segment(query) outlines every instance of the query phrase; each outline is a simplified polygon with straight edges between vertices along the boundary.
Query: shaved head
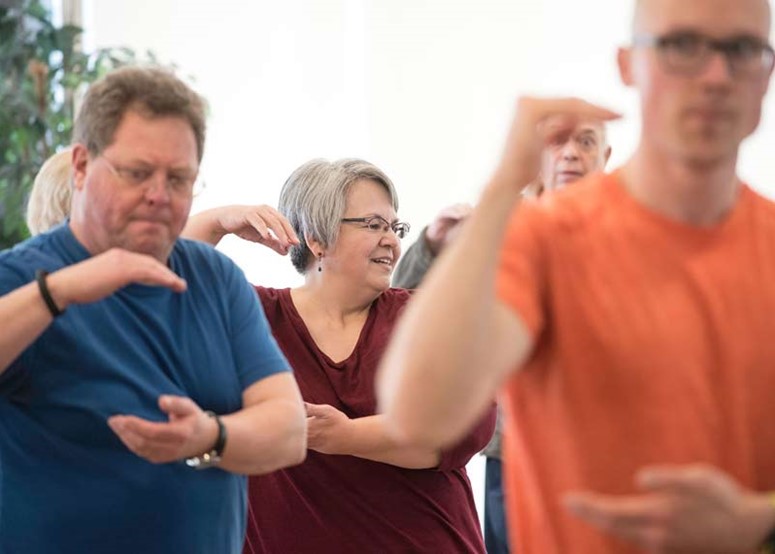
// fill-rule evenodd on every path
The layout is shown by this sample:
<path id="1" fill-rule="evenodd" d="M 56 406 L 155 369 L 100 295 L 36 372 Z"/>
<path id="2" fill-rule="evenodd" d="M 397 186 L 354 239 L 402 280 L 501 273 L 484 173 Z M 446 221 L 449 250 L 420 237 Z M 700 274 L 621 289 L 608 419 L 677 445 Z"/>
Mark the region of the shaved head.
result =
<path id="1" fill-rule="evenodd" d="M 741 141 L 755 130 L 760 121 L 762 104 L 772 70 L 772 57 L 762 50 L 761 64 L 750 67 L 747 74 L 737 74 L 729 53 L 719 51 L 718 44 L 731 44 L 743 40 L 766 46 L 769 41 L 771 12 L 769 0 L 636 0 L 633 24 L 634 39 L 647 39 L 648 45 L 636 45 L 620 50 L 619 64 L 623 81 L 637 89 L 640 95 L 642 116 L 641 143 L 670 157 L 704 165 L 728 163 L 736 158 Z M 690 37 L 710 49 L 695 71 L 676 69 L 671 57 L 685 55 L 676 48 L 668 50 L 669 43 L 659 43 L 664 37 Z"/>
<path id="2" fill-rule="evenodd" d="M 633 14 L 632 29 L 633 36 L 646 32 L 664 32 L 664 29 L 654 29 L 655 18 L 662 14 L 674 14 L 677 18 L 674 24 L 691 26 L 691 19 L 699 13 L 711 13 L 728 15 L 733 20 L 738 15 L 747 13 L 755 16 L 760 25 L 759 35 L 763 38 L 769 37 L 771 12 L 769 0 L 636 0 Z M 702 9 L 698 11 L 690 5 L 698 2 Z M 681 17 L 681 12 L 685 12 L 685 16 Z"/>

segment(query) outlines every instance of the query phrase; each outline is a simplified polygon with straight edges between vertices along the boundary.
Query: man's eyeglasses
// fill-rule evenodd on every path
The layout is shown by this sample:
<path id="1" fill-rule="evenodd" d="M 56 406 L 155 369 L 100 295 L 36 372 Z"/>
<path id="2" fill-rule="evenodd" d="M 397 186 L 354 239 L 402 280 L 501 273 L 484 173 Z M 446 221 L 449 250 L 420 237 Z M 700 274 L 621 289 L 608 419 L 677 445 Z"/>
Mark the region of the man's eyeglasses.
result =
<path id="1" fill-rule="evenodd" d="M 147 189 L 151 184 L 151 179 L 161 168 L 143 165 L 123 166 L 112 162 L 104 156 L 100 156 L 112 173 L 128 186 L 135 189 L 143 188 Z M 198 195 L 204 188 L 204 182 L 198 178 L 198 173 L 185 170 L 170 170 L 165 172 L 165 183 L 168 191 L 176 195 Z"/>
<path id="2" fill-rule="evenodd" d="M 362 227 L 376 233 L 386 233 L 392 230 L 397 236 L 400 239 L 404 238 L 410 231 L 410 224 L 405 222 L 398 222 L 390 223 L 382 217 L 377 215 L 372 216 L 356 218 L 345 218 L 341 219 L 341 223 L 355 223 L 362 224 Z"/>
<path id="3" fill-rule="evenodd" d="M 725 57 L 730 75 L 737 77 L 763 77 L 772 70 L 775 53 L 768 43 L 758 38 L 750 36 L 740 36 L 727 39 L 714 39 L 695 32 L 677 32 L 661 36 L 642 35 L 634 38 L 634 46 L 655 47 L 661 63 L 668 72 L 691 77 L 699 74 L 706 69 L 714 52 L 719 52 Z"/>

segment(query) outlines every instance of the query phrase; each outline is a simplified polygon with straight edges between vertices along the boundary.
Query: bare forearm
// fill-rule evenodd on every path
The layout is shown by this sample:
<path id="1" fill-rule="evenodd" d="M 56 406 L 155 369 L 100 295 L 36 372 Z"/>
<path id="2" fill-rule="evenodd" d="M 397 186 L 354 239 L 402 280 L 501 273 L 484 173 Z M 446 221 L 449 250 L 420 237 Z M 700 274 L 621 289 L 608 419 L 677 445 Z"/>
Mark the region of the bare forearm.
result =
<path id="1" fill-rule="evenodd" d="M 276 399 L 263 402 L 222 418 L 223 422 L 227 429 L 228 437 L 220 467 L 231 472 L 254 475 L 267 473 L 282 468 L 298 464 L 303 461 L 306 453 L 306 427 L 304 414 L 298 403 L 288 399 Z"/>
<path id="2" fill-rule="evenodd" d="M 190 217 L 189 218 L 181 234 L 182 237 L 208 243 L 215 247 L 227 233 L 220 224 L 218 215 L 221 208 L 213 208 L 199 213 Z"/>
<path id="3" fill-rule="evenodd" d="M 384 416 L 378 415 L 351 420 L 351 435 L 342 454 L 346 454 L 410 469 L 423 469 L 436 467 L 440 459 L 440 451 L 432 449 L 399 444 L 389 436 L 385 429 L 384 422 Z"/>
<path id="4" fill-rule="evenodd" d="M 496 176 L 485 190 L 479 203 L 457 240 L 439 257 L 400 323 L 386 355 L 380 380 L 380 401 L 389 418 L 390 429 L 399 437 L 416 444 L 446 446 L 459 438 L 485 409 L 506 369 L 506 361 L 497 348 L 503 344 L 499 331 L 495 283 L 501 241 L 509 215 L 519 200 L 518 188 L 506 178 Z M 510 346 L 510 354 L 517 351 Z M 525 351 L 526 345 L 517 345 Z"/>
<path id="5" fill-rule="evenodd" d="M 4 372 L 17 357 L 31 344 L 36 340 L 52 321 L 52 317 L 40 294 L 37 284 L 33 282 L 9 293 L 0 298 L 0 321 L 13 323 L 4 326 L 4 330 L 0 335 L 0 373 Z"/>

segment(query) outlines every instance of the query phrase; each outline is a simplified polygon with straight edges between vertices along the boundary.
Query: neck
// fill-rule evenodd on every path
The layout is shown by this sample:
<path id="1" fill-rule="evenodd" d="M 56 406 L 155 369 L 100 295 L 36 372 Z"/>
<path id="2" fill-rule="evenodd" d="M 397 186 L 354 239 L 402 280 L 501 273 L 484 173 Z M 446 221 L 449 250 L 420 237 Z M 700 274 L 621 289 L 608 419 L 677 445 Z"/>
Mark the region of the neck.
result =
<path id="1" fill-rule="evenodd" d="M 640 147 L 623 169 L 623 178 L 625 186 L 631 195 L 643 205 L 671 219 L 698 226 L 708 226 L 718 223 L 732 208 L 736 200 L 740 184 L 735 172 L 737 157 L 737 153 L 720 161 L 705 163 L 695 163 L 668 157 L 641 143 Z"/>
<path id="2" fill-rule="evenodd" d="M 293 300 L 302 305 L 307 312 L 313 312 L 319 316 L 323 316 L 332 321 L 345 325 L 351 320 L 361 318 L 367 315 L 370 307 L 376 297 L 373 293 L 369 294 L 365 292 L 355 290 L 352 286 L 333 279 L 320 276 L 316 271 L 314 275 L 307 274 L 304 285 L 292 290 Z"/>

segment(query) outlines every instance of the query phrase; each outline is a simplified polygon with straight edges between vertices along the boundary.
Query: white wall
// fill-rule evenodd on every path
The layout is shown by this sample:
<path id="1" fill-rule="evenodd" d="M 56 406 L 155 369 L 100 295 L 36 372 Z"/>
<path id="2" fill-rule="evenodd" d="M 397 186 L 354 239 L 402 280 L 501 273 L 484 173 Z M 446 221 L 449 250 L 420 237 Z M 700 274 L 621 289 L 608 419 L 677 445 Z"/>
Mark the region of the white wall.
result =
<path id="1" fill-rule="evenodd" d="M 394 180 L 401 196 L 401 217 L 415 224 L 409 242 L 441 206 L 460 200 L 474 201 L 499 152 L 517 94 L 573 94 L 601 102 L 626 114 L 624 121 L 612 125 L 609 135 L 614 148 L 611 166 L 619 165 L 634 148 L 638 130 L 636 97 L 619 84 L 614 59 L 616 46 L 627 41 L 632 0 L 224 0 L 85 0 L 86 47 L 124 45 L 140 50 L 152 49 L 162 61 L 174 61 L 210 101 L 212 115 L 203 169 L 209 188 L 196 202 L 194 210 L 232 202 L 276 204 L 281 185 L 294 168 L 311 157 L 363 157 L 382 167 Z M 286 259 L 236 240 L 227 240 L 221 248 L 238 261 L 253 282 L 274 286 L 291 286 L 301 282 Z M 762 126 L 743 151 L 741 174 L 767 195 L 775 196 L 775 164 L 768 163 L 775 136 L 768 108 Z M 482 460 L 476 459 L 471 477 L 480 487 Z"/>
<path id="2" fill-rule="evenodd" d="M 441 206 L 460 200 L 474 201 L 498 154 L 517 94 L 574 94 L 600 102 L 626 113 L 625 121 L 611 125 L 612 167 L 621 163 L 634 148 L 638 130 L 636 95 L 619 84 L 614 61 L 615 47 L 627 40 L 632 0 L 219 0 L 91 0 L 85 2 L 86 47 L 126 45 L 141 51 L 151 49 L 163 60 L 175 62 L 210 100 L 212 114 L 204 170 L 209 189 L 196 201 L 195 210 L 227 202 L 276 203 L 280 187 L 293 168 L 312 157 L 361 156 L 384 168 L 397 184 L 402 200 L 401 216 L 415 225 L 410 241 Z M 762 127 L 742 151 L 741 174 L 767 195 L 775 196 L 775 166 L 768 163 L 768 145 L 774 142 L 768 109 Z M 276 286 L 299 282 L 287 261 L 230 240 L 222 248 L 238 259 L 253 280 Z"/>

